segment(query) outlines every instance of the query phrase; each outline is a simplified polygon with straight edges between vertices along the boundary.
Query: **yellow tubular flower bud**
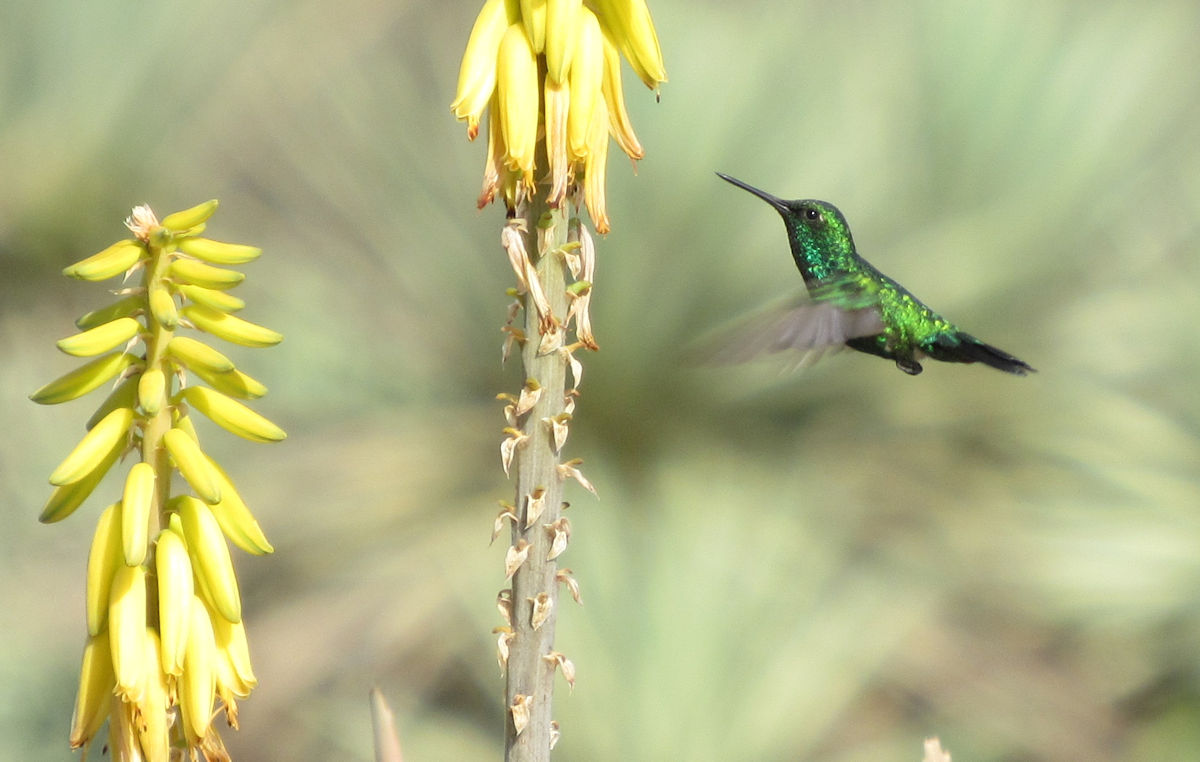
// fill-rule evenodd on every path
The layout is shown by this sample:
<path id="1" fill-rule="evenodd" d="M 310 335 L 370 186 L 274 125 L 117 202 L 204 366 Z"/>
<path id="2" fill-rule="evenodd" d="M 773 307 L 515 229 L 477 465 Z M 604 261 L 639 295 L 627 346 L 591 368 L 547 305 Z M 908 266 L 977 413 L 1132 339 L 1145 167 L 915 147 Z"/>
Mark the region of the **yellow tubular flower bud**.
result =
<path id="1" fill-rule="evenodd" d="M 116 694 L 129 701 L 137 700 L 143 688 L 143 678 L 146 669 L 144 640 L 146 629 L 146 603 L 145 570 L 139 566 L 121 566 L 114 576 L 110 596 L 109 628 Z M 148 665 L 158 669 L 158 664 Z"/>
<path id="2" fill-rule="evenodd" d="M 125 563 L 129 566 L 139 566 L 145 559 L 147 553 L 149 523 L 157 478 L 153 467 L 149 463 L 139 462 L 131 467 L 126 480 L 121 508 L 122 545 Z"/>
<path id="3" fill-rule="evenodd" d="M 644 0 L 595 0 L 595 8 L 602 22 L 609 30 L 615 42 L 632 67 L 649 89 L 656 89 L 660 83 L 667 81 L 664 65 L 657 37 L 649 11 Z"/>
<path id="4" fill-rule="evenodd" d="M 218 200 L 212 199 L 185 210 L 167 215 L 161 222 L 162 227 L 177 233 L 187 231 L 207 221 L 216 210 L 219 204 Z"/>
<path id="5" fill-rule="evenodd" d="M 456 97 L 450 107 L 456 118 L 468 121 L 468 138 L 472 140 L 478 135 L 480 117 L 488 104 L 495 88 L 496 78 L 497 55 L 500 43 L 510 22 L 505 0 L 487 0 L 475 21 L 461 63 Z"/>
<path id="6" fill-rule="evenodd" d="M 546 10 L 547 0 L 520 0 L 521 22 L 534 53 L 539 54 L 544 51 L 546 34 Z"/>
<path id="7" fill-rule="evenodd" d="M 198 369 L 193 372 L 215 390 L 229 396 L 241 399 L 257 399 L 265 396 L 268 390 L 262 383 L 237 369 L 227 373 L 212 373 L 204 369 Z"/>
<path id="8" fill-rule="evenodd" d="M 579 36 L 570 71 L 570 100 L 567 127 L 570 156 L 573 161 L 585 160 L 589 149 L 588 139 L 594 112 L 598 102 L 602 101 L 601 89 L 604 69 L 603 41 L 597 17 L 589 9 L 583 8 L 579 14 L 580 29 Z"/>
<path id="9" fill-rule="evenodd" d="M 41 523 L 53 523 L 66 518 L 80 506 L 95 489 L 107 472 L 125 450 L 124 440 L 115 443 L 110 451 L 102 458 L 101 463 L 86 476 L 75 482 L 56 488 L 48 499 L 39 517 Z"/>
<path id="10" fill-rule="evenodd" d="M 248 648 L 248 644 L 243 623 L 233 623 L 225 621 L 220 617 L 213 617 L 212 621 L 217 651 L 223 653 L 232 673 L 223 680 L 233 694 L 241 698 L 247 697 L 258 682 L 252 670 Z"/>
<path id="11" fill-rule="evenodd" d="M 172 412 L 172 419 L 173 427 L 183 431 L 199 444 L 199 438 L 190 417 L 181 408 L 175 408 Z"/>
<path id="12" fill-rule="evenodd" d="M 137 403 L 137 390 L 139 379 L 137 373 L 125 377 L 118 384 L 87 421 L 84 427 L 89 431 L 96 427 L 107 415 L 120 408 L 133 408 Z"/>
<path id="13" fill-rule="evenodd" d="M 547 65 L 547 83 L 562 84 L 566 81 L 579 30 L 578 13 L 582 4 L 581 0 L 545 0 L 545 57 Z"/>
<path id="14" fill-rule="evenodd" d="M 137 315 L 141 309 L 144 301 L 141 294 L 133 294 L 117 301 L 109 306 L 86 313 L 75 321 L 75 326 L 81 330 L 87 330 L 109 322 L 121 317 L 132 317 Z"/>
<path id="15" fill-rule="evenodd" d="M 119 347 L 138 335 L 142 328 L 142 324 L 132 317 L 122 317 L 58 341 L 57 345 L 60 350 L 69 355 L 87 357 L 103 354 Z"/>
<path id="16" fill-rule="evenodd" d="M 597 103 L 596 112 L 593 119 L 593 127 L 589 136 L 588 148 L 584 171 L 584 201 L 597 233 L 604 234 L 609 232 L 610 226 L 606 211 L 605 180 L 608 145 L 608 119 L 606 103 L 602 100 Z"/>
<path id="17" fill-rule="evenodd" d="M 30 399 L 40 404 L 57 404 L 75 399 L 88 393 L 102 385 L 129 367 L 135 359 L 133 355 L 122 352 L 112 352 L 89 362 L 45 385 L 30 395 Z"/>
<path id="18" fill-rule="evenodd" d="M 264 347 L 276 345 L 284 339 L 281 333 L 223 312 L 216 311 L 197 304 L 192 304 L 182 309 L 182 314 L 198 329 L 235 344 L 250 347 Z"/>
<path id="19" fill-rule="evenodd" d="M 180 362 L 188 369 L 194 371 L 199 368 L 215 373 L 225 373 L 234 370 L 235 365 L 228 357 L 204 343 L 186 336 L 174 336 L 168 344 L 166 351 L 167 355 Z"/>
<path id="20" fill-rule="evenodd" d="M 246 406 L 214 390 L 199 386 L 192 386 L 183 390 L 183 399 L 192 407 L 229 432 L 252 441 L 261 442 L 280 441 L 286 438 L 286 433 L 278 426 Z"/>
<path id="21" fill-rule="evenodd" d="M 215 611 L 231 623 L 241 621 L 241 602 L 235 574 L 227 545 L 217 522 L 208 506 L 195 498 L 184 496 L 178 504 L 188 552 L 194 569 Z"/>
<path id="22" fill-rule="evenodd" d="M 172 705 L 165 676 L 160 666 L 160 642 L 158 634 L 153 628 L 147 628 L 144 641 L 146 653 L 146 671 L 141 699 L 137 703 L 137 717 L 140 721 L 134 725 L 137 738 L 145 762 L 168 762 L 170 753 L 168 708 Z"/>
<path id="23" fill-rule="evenodd" d="M 138 381 L 138 402 L 146 414 L 152 416 L 157 414 L 161 409 L 166 397 L 166 377 L 161 368 L 156 367 L 145 370 Z"/>
<path id="24" fill-rule="evenodd" d="M 151 313 L 160 324 L 169 329 L 173 329 L 178 323 L 178 310 L 174 299 L 168 290 L 160 283 L 150 286 L 148 298 Z"/>
<path id="25" fill-rule="evenodd" d="M 99 253 L 73 264 L 62 270 L 65 276 L 90 281 L 101 281 L 125 272 L 135 265 L 146 253 L 144 246 L 136 240 L 130 239 L 115 243 Z"/>
<path id="26" fill-rule="evenodd" d="M 221 494 L 213 472 L 206 457 L 195 440 L 187 433 L 177 428 L 173 428 L 164 434 L 163 441 L 177 468 L 200 498 L 209 504 L 221 501 Z"/>
<path id="27" fill-rule="evenodd" d="M 109 506 L 102 511 L 94 535 L 88 559 L 85 593 L 86 620 L 89 634 L 94 637 L 106 629 L 111 588 L 114 575 L 124 562 L 122 543 L 120 502 Z"/>
<path id="28" fill-rule="evenodd" d="M 536 56 L 521 25 L 515 24 L 509 27 L 500 43 L 497 68 L 497 104 L 506 152 L 504 160 L 507 167 L 522 174 L 524 182 L 529 189 L 534 186 L 535 151 L 538 129 L 540 92 Z"/>
<path id="29" fill-rule="evenodd" d="M 216 267 L 194 259 L 182 258 L 175 258 L 168 267 L 168 275 L 176 283 L 185 283 L 218 290 L 225 290 L 240 284 L 245 278 L 244 273 L 220 267 Z M 203 239 L 185 239 L 185 241 L 194 241 Z"/>
<path id="30" fill-rule="evenodd" d="M 114 410 L 108 414 L 83 437 L 74 449 L 59 465 L 52 473 L 49 480 L 51 484 L 58 486 L 74 483 L 100 469 L 107 470 L 106 459 L 115 445 L 124 441 L 133 420 L 133 410 L 126 407 Z"/>
<path id="31" fill-rule="evenodd" d="M 630 48 L 640 65 L 640 72 L 644 72 L 642 79 L 650 89 L 655 89 L 660 83 L 668 81 L 659 43 L 651 16 L 645 0 L 618 0 L 617 4 L 626 6 L 628 14 L 626 27 L 629 38 Z"/>
<path id="32" fill-rule="evenodd" d="M 546 144 L 552 186 L 547 203 L 552 207 L 557 207 L 565 197 L 569 171 L 567 131 L 570 91 L 567 82 L 553 83 L 548 76 L 545 83 L 545 122 Z"/>
<path id="33" fill-rule="evenodd" d="M 70 745 L 72 749 L 84 746 L 93 738 L 109 714 L 112 703 L 111 696 L 115 684 L 110 645 L 110 638 L 107 631 L 88 638 L 84 649 L 78 691 L 71 724 Z"/>
<path id="34" fill-rule="evenodd" d="M 208 734 L 215 692 L 215 645 L 212 626 L 203 602 L 192 596 L 189 629 L 187 640 L 184 669 L 177 686 L 178 696 L 184 727 L 189 743 L 194 744 Z"/>
<path id="35" fill-rule="evenodd" d="M 214 265 L 235 265 L 249 263 L 258 258 L 262 252 L 261 248 L 247 245 L 222 242 L 204 238 L 194 237 L 180 239 L 177 245 L 179 251 Z M 244 277 L 240 272 L 236 275 Z M 198 285 L 204 285 L 193 280 Z"/>
<path id="36" fill-rule="evenodd" d="M 602 88 L 609 115 L 610 131 L 624 152 L 632 159 L 637 160 L 644 157 L 644 151 L 634 132 L 624 101 L 621 73 L 620 54 L 609 33 L 602 28 L 604 49 L 604 73 Z"/>
<path id="37" fill-rule="evenodd" d="M 159 623 L 161 638 L 161 666 L 163 673 L 178 676 L 182 673 L 188 632 L 190 628 L 191 607 L 194 594 L 193 571 L 182 537 L 169 527 L 160 533 L 156 551 L 156 566 L 158 591 Z"/>
<path id="38" fill-rule="evenodd" d="M 191 301 L 221 312 L 235 312 L 244 308 L 245 304 L 244 300 L 222 291 L 202 287 L 189 284 L 180 284 L 177 289 L 180 294 Z"/>
<path id="39" fill-rule="evenodd" d="M 207 458 L 216 473 L 222 496 L 222 500 L 210 508 L 222 531 L 228 539 L 245 552 L 255 555 L 262 555 L 272 553 L 274 548 L 268 541 L 259 524 L 245 504 L 232 481 L 222 467 L 213 458 Z"/>

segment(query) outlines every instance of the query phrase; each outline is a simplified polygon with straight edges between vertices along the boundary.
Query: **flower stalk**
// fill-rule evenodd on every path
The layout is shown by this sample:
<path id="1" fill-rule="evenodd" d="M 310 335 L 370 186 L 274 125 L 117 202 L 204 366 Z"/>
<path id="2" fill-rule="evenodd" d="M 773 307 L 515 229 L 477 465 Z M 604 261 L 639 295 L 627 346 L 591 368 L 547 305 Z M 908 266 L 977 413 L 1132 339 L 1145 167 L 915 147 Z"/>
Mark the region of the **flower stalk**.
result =
<path id="1" fill-rule="evenodd" d="M 505 624 L 496 628 L 499 662 L 506 676 L 506 761 L 545 761 L 560 737 L 551 713 L 556 671 L 573 687 L 576 667 L 554 644 L 560 584 L 579 602 L 578 582 L 557 560 L 569 547 L 571 524 L 563 514 L 563 482 L 574 479 L 594 494 L 596 490 L 580 471 L 581 459 L 563 459 L 583 375 L 579 350 L 598 350 L 589 315 L 595 276 L 595 246 L 581 215 L 584 208 L 598 234 L 609 230 L 604 181 L 610 137 L 635 161 L 644 155 L 626 112 L 621 83 L 621 55 L 651 90 L 666 80 L 659 43 L 644 0 L 486 0 L 473 28 L 462 60 L 457 95 L 451 107 L 472 141 L 486 124 L 488 148 L 479 207 L 501 197 L 509 214 L 500 239 L 515 274 L 514 302 L 505 327 L 504 358 L 519 345 L 525 383 L 518 394 L 503 394 L 505 423 L 500 451 L 504 472 L 517 479 L 513 503 L 502 502 L 493 529 L 493 539 L 511 522 L 511 544 L 505 553 L 504 570 L 512 586 L 501 591 L 496 602 Z M 523 324 L 514 324 L 523 309 Z"/>
<path id="2" fill-rule="evenodd" d="M 79 508 L 119 459 L 134 453 L 120 499 L 101 512 L 87 566 L 86 605 L 87 638 L 70 738 L 71 748 L 88 747 L 107 719 L 113 759 L 166 762 L 185 750 L 210 762 L 229 759 L 213 722 L 215 704 L 236 730 L 238 698 L 246 698 L 257 683 L 250 664 L 239 591 L 226 539 L 255 555 L 273 550 L 224 470 L 202 450 L 189 413 L 199 411 L 221 427 L 253 441 L 280 441 L 285 432 L 236 400 L 260 398 L 267 390 L 215 349 L 179 332 L 195 329 L 237 344 L 269 347 L 283 336 L 230 314 L 245 305 L 225 292 L 245 277 L 225 265 L 248 263 L 261 254 L 258 248 L 200 238 L 218 202 L 211 201 L 158 220 L 148 206 L 136 207 L 126 223 L 135 236 L 65 269 L 63 274 L 91 282 L 140 275 L 139 285 L 118 290 L 119 301 L 79 318 L 80 332 L 57 343 L 69 355 L 97 358 L 37 390 L 30 398 L 45 405 L 71 401 L 113 381 L 115 387 L 88 423 L 88 433 L 49 477 L 55 488 L 41 515 L 43 523 L 61 521 Z M 173 489 L 175 471 L 193 492 Z M 212 387 L 189 385 L 189 373 Z"/>
<path id="3" fill-rule="evenodd" d="M 561 254 L 567 242 L 567 216 L 564 208 L 552 209 L 539 196 L 526 209 L 525 228 L 530 231 L 525 244 L 539 253 L 532 258 L 535 276 L 546 294 L 545 315 L 537 309 L 526 309 L 524 331 L 527 338 L 520 354 L 527 378 L 535 381 L 539 392 L 533 405 L 518 418 L 514 409 L 511 413 L 524 436 L 517 455 L 515 516 L 511 531 L 512 547 L 522 547 L 523 561 L 512 573 L 510 629 L 512 637 L 507 662 L 506 704 L 511 718 L 506 724 L 506 759 L 519 760 L 549 759 L 554 670 L 543 657 L 554 650 L 557 597 L 557 560 L 551 553 L 552 534 L 546 530 L 560 519 L 564 484 L 558 472 L 560 457 L 549 422 L 567 412 L 567 363 L 561 350 L 561 332 L 567 316 L 566 267 Z"/>

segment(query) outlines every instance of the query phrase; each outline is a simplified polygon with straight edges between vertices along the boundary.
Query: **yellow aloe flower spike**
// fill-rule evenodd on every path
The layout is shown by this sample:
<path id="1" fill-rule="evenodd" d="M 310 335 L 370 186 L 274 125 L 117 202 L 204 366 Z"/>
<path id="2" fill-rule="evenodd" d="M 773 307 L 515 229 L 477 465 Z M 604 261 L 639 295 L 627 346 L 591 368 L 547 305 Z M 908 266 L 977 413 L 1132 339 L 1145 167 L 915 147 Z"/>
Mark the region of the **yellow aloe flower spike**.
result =
<path id="1" fill-rule="evenodd" d="M 118 293 L 119 299 L 74 321 L 80 332 L 57 343 L 63 353 L 92 359 L 41 388 L 30 397 L 43 405 L 73 400 L 115 379 L 115 386 L 87 422 L 87 432 L 49 477 L 56 487 L 39 516 L 42 522 L 56 522 L 76 511 L 121 457 L 136 452 L 119 500 L 100 512 L 87 565 L 85 611 L 88 634 L 70 740 L 73 747 L 87 746 L 107 719 L 108 750 L 115 761 L 167 762 L 174 757 L 229 759 L 211 721 L 217 663 L 230 676 L 221 694 L 230 724 L 236 727 L 235 697 L 245 697 L 256 684 L 249 667 L 239 592 L 225 536 L 249 552 L 260 555 L 273 550 L 223 470 L 201 449 L 188 412 L 195 408 L 231 432 L 255 441 L 278 441 L 286 436 L 283 430 L 233 398 L 254 399 L 266 393 L 265 385 L 238 370 L 227 356 L 185 333 L 198 330 L 245 346 L 262 347 L 279 343 L 282 334 L 231 315 L 246 305 L 229 293 L 246 275 L 223 266 L 250 263 L 263 253 L 256 247 L 199 237 L 218 205 L 215 199 L 165 217 L 161 224 L 149 206 L 136 206 L 125 223 L 135 235 L 65 269 L 66 276 L 94 282 L 123 273 L 141 280 Z M 195 494 L 170 496 L 175 468 Z M 216 652 L 209 605 L 222 624 L 223 651 Z M 514 14 L 516 0 L 504 0 Z"/>

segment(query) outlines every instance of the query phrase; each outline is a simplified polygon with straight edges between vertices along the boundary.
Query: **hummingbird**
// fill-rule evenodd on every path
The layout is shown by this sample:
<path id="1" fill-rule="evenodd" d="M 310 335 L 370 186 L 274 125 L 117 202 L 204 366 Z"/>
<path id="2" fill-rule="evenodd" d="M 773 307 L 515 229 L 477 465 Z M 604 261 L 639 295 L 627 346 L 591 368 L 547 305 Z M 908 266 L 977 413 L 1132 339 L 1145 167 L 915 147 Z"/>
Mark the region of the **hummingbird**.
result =
<path id="1" fill-rule="evenodd" d="M 794 260 L 805 282 L 809 298 L 772 317 L 768 325 L 757 325 L 728 359 L 739 361 L 761 353 L 795 349 L 818 357 L 824 349 L 846 347 L 894 361 L 899 369 L 914 376 L 922 372 L 921 360 L 928 358 L 945 362 L 979 363 L 1020 376 L 1036 370 L 1021 360 L 966 333 L 921 302 L 897 282 L 877 269 L 858 254 L 843 213 L 830 203 L 814 199 L 784 200 L 719 171 L 718 176 L 769 203 L 783 218 Z"/>

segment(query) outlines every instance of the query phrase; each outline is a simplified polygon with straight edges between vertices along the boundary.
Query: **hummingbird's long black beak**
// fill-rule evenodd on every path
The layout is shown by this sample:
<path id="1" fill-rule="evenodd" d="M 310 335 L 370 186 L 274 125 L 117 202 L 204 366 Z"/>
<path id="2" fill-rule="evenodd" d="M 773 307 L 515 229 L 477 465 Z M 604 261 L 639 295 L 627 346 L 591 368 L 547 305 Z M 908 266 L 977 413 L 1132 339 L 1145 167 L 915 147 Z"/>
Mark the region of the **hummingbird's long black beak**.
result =
<path id="1" fill-rule="evenodd" d="M 732 184 L 745 190 L 767 202 L 782 214 L 787 214 L 789 210 L 785 201 L 773 195 L 726 174 L 719 172 L 715 172 L 719 177 Z"/>

